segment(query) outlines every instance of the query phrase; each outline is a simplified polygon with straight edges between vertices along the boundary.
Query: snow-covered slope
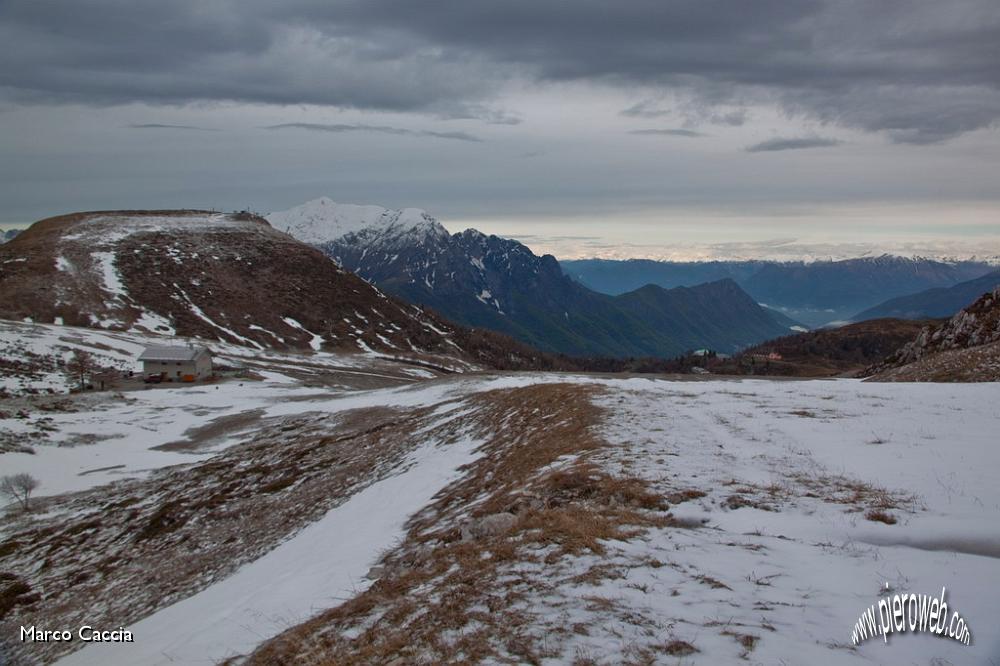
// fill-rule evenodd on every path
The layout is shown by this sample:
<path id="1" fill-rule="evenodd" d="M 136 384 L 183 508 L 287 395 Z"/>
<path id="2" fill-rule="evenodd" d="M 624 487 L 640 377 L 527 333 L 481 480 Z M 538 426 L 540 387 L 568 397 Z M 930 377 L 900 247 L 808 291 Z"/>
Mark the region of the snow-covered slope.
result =
<path id="1" fill-rule="evenodd" d="M 431 501 L 435 493 L 460 476 L 458 468 L 475 460 L 473 440 L 446 446 L 434 441 L 425 443 L 400 465 L 403 470 L 368 486 L 291 539 L 215 585 L 145 618 L 130 628 L 144 639 L 127 653 L 131 663 L 159 664 L 222 661 L 233 655 L 252 650 L 263 635 L 275 634 L 289 627 L 289 617 L 306 617 L 317 610 L 317 590 L 346 595 L 356 593 L 372 584 L 365 576 L 376 553 L 389 549 L 405 535 L 404 525 L 415 507 Z M 120 645 L 102 642 L 59 661 L 61 666 L 111 664 L 121 652 Z"/>
<path id="2" fill-rule="evenodd" d="M 64 663 L 209 663 L 251 652 L 245 663 L 455 663 L 522 663 L 544 653 L 540 663 L 660 663 L 668 664 L 989 663 L 1000 646 L 988 631 L 1000 608 L 994 591 L 1000 583 L 996 427 L 1000 385 L 868 384 L 855 381 L 678 381 L 536 373 L 445 375 L 429 382 L 409 381 L 389 361 L 321 353 L 307 357 L 213 342 L 217 355 L 241 360 L 262 379 L 240 378 L 214 384 L 14 399 L 31 415 L 0 417 L 0 433 L 23 437 L 29 429 L 41 429 L 29 452 L 0 453 L 4 473 L 28 472 L 41 480 L 34 511 L 0 513 L 0 564 L 14 576 L 8 625 L 128 627 L 134 644 L 17 643 L 0 636 L 0 654 L 48 664 L 74 650 Z M 887 581 L 893 593 L 948 594 L 948 604 L 971 624 L 972 646 L 924 634 L 850 644 L 857 617 L 884 595 Z M 72 345 L 126 361 L 145 340 L 134 333 L 13 323 L 0 330 L 10 340 L 28 338 L 27 350 Z M 366 391 L 339 385 L 364 374 Z"/>
<path id="3" fill-rule="evenodd" d="M 608 445 L 548 465 L 537 484 L 504 497 L 512 484 L 506 476 L 494 504 L 488 492 L 473 494 L 471 505 L 448 501 L 462 486 L 455 484 L 413 519 L 407 540 L 378 563 L 379 584 L 267 643 L 246 662 L 249 666 L 312 660 L 333 663 L 452 663 L 471 653 L 473 663 L 525 663 L 538 654 L 537 663 L 760 664 L 988 664 L 999 646 L 987 627 L 1000 609 L 992 590 L 1000 581 L 995 486 L 990 475 L 999 458 L 990 438 L 997 387 L 866 385 L 854 381 L 810 382 L 791 392 L 785 382 L 670 382 L 617 378 L 605 382 L 595 402 L 605 414 L 600 430 Z M 974 637 L 972 645 L 914 632 L 852 644 L 853 626 L 864 609 L 895 593 L 939 594 L 946 587 L 949 609 L 968 619 Z M 622 482 L 632 475 L 671 504 L 667 519 L 582 546 L 605 517 L 617 528 L 634 527 L 653 500 Z M 507 526 L 498 533 L 449 540 L 467 515 L 484 515 L 483 505 L 507 510 Z M 531 394 L 572 403 L 572 392 L 558 385 L 523 389 Z M 468 468 L 492 464 L 495 458 L 485 455 Z M 531 407 L 544 413 L 557 408 L 543 401 Z M 945 441 L 950 455 L 939 455 Z"/>
<path id="4" fill-rule="evenodd" d="M 392 298 L 337 265 L 317 249 L 273 228 L 265 219 L 246 212 L 228 214 L 190 210 L 165 211 L 114 211 L 79 213 L 42 220 L 10 242 L 0 245 L 0 318 L 212 339 L 259 349 L 329 350 L 462 356 L 471 351 L 479 360 L 494 357 L 506 365 L 509 355 L 538 357 L 535 352 L 509 341 L 458 328 L 432 314 Z M 414 220 L 414 213 L 400 212 L 385 218 Z M 432 228 L 436 223 L 429 222 L 408 229 Z"/>
<path id="5" fill-rule="evenodd" d="M 322 197 L 284 211 L 274 212 L 264 217 L 277 229 L 283 231 L 304 242 L 319 245 L 336 240 L 347 234 L 373 228 L 382 231 L 392 230 L 396 233 L 415 232 L 432 236 L 447 236 L 448 232 L 437 220 L 424 211 L 416 208 L 407 208 L 395 210 L 373 205 L 359 205 L 338 203 L 326 197 Z"/>

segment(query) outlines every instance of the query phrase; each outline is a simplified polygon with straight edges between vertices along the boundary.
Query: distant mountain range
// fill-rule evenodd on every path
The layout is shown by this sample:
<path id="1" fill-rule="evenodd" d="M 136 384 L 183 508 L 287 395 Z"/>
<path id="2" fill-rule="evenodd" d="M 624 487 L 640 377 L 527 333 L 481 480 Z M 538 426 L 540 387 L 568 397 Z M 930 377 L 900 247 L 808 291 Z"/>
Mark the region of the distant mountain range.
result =
<path id="1" fill-rule="evenodd" d="M 378 207 L 339 204 L 324 198 L 266 217 L 276 227 L 316 246 L 344 267 L 386 291 L 412 303 L 427 306 L 458 323 L 503 332 L 542 350 L 577 356 L 673 356 L 701 347 L 730 352 L 756 342 L 785 334 L 789 329 L 742 291 L 734 280 L 724 277 L 693 286 L 669 289 L 648 285 L 614 296 L 598 293 L 568 277 L 552 255 L 537 256 L 519 242 L 470 230 L 452 234 L 425 212 L 414 209 L 395 211 Z"/>
<path id="2" fill-rule="evenodd" d="M 893 298 L 933 288 L 949 287 L 996 270 L 995 266 L 975 261 L 945 262 L 937 260 L 883 256 L 838 261 L 790 262 L 741 261 L 737 262 L 669 262 L 646 260 L 578 260 L 561 262 L 566 273 L 592 289 L 609 294 L 619 294 L 650 283 L 667 288 L 730 277 L 756 300 L 812 327 L 819 326 L 840 320 L 853 320 L 855 314 Z M 884 312 L 878 316 L 894 316 Z"/>
<path id="3" fill-rule="evenodd" d="M 892 299 L 857 314 L 852 319 L 856 321 L 888 317 L 907 319 L 917 319 L 949 317 L 976 301 L 979 297 L 1000 285 L 1000 271 L 994 271 L 983 276 L 948 287 L 931 289 L 905 296 Z"/>

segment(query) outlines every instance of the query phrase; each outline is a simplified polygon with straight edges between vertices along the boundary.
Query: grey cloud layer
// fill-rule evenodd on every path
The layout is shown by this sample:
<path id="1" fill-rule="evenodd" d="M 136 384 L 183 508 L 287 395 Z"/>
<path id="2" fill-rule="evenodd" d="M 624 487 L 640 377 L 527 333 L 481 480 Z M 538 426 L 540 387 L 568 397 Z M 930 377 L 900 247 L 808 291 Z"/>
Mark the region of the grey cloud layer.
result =
<path id="1" fill-rule="evenodd" d="M 864 0 L 757 0 L 624 0 L 612 4 L 602 0 L 523 0 L 420 3 L 409 0 L 290 0 L 280 3 L 251 0 L 153 2 L 149 0 L 7 0 L 0 5 L 0 90 L 8 100 L 108 104 L 135 101 L 177 103 L 200 100 L 232 100 L 257 103 L 330 105 L 353 108 L 424 112 L 441 116 L 513 124 L 518 118 L 494 107 L 496 90 L 507 80 L 582 81 L 678 94 L 708 122 L 737 125 L 745 119 L 738 107 L 771 103 L 794 115 L 869 131 L 881 131 L 895 142 L 932 143 L 995 124 L 1000 116 L 1000 9 L 994 0 L 868 2 Z M 663 108 L 642 102 L 624 113 L 655 118 Z"/>
<path id="2" fill-rule="evenodd" d="M 196 126 L 172 124 L 151 123 L 129 124 L 130 129 L 154 129 L 176 130 L 199 131 L 220 131 L 214 128 L 209 128 Z"/>
<path id="3" fill-rule="evenodd" d="M 773 138 L 750 146 L 746 148 L 746 152 L 768 152 L 801 149 L 812 148 L 831 147 L 839 145 L 843 142 L 835 139 L 816 137 L 803 137 L 801 138 Z"/>
<path id="4" fill-rule="evenodd" d="M 296 122 L 272 125 L 262 128 L 268 130 L 299 129 L 312 131 L 338 133 L 349 132 L 371 132 L 402 136 L 427 137 L 476 142 L 482 141 L 479 137 L 463 132 L 446 132 L 423 130 L 415 130 L 386 126 L 376 126 L 364 124 L 325 124 Z"/>
<path id="5" fill-rule="evenodd" d="M 707 136 L 705 134 L 697 131 L 685 129 L 657 129 L 645 129 L 633 130 L 628 133 L 635 135 L 670 136 L 676 136 L 692 138 Z"/>

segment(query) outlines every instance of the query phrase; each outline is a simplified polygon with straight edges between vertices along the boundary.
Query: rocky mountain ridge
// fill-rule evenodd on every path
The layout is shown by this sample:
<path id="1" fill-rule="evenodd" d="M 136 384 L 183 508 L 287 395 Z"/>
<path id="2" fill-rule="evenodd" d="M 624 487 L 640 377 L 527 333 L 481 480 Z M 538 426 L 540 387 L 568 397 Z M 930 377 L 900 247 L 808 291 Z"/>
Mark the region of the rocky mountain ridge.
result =
<path id="1" fill-rule="evenodd" d="M 504 333 L 545 351 L 576 356 L 641 356 L 672 357 L 703 346 L 728 351 L 786 333 L 787 329 L 750 299 L 732 280 L 718 280 L 710 284 L 672 290 L 651 286 L 617 298 L 597 293 L 569 278 L 552 255 L 537 256 L 522 243 L 470 229 L 452 235 L 426 214 L 365 207 L 348 207 L 315 201 L 293 210 L 267 216 L 277 224 L 308 216 L 308 224 L 288 228 L 306 238 L 332 236 L 357 223 L 362 212 L 370 224 L 315 245 L 342 266 L 382 289 L 411 303 L 429 307 L 456 322 Z M 316 216 L 324 212 L 331 217 L 325 225 Z"/>
<path id="2" fill-rule="evenodd" d="M 336 265 L 321 252 L 273 228 L 266 220 L 248 212 L 226 214 L 207 211 L 184 210 L 176 211 L 112 211 L 70 214 L 40 221 L 0 249 L 0 317 L 126 331 L 131 330 L 220 340 L 259 349 L 267 348 L 359 352 L 409 356 L 448 355 L 494 362 L 532 365 L 541 355 L 512 341 L 458 327 L 422 309 L 397 300 Z"/>

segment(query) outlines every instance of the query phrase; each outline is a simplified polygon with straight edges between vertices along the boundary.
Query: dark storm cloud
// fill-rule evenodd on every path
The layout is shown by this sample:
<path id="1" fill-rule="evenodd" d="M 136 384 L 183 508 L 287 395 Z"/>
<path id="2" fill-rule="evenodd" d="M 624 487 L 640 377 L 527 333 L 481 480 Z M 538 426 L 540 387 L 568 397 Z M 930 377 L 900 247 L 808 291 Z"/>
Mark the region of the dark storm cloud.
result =
<path id="1" fill-rule="evenodd" d="M 355 132 L 371 132 L 402 136 L 425 137 L 457 140 L 473 142 L 481 142 L 480 138 L 464 132 L 452 131 L 439 131 L 415 130 L 386 126 L 375 126 L 363 124 L 325 124 L 296 122 L 268 126 L 261 128 L 269 130 L 298 129 L 312 131 L 336 133 Z"/>
<path id="2" fill-rule="evenodd" d="M 833 139 L 817 137 L 805 137 L 801 138 L 773 138 L 750 146 L 745 149 L 749 153 L 781 151 L 812 148 L 833 147 L 841 144 L 841 141 Z"/>
<path id="3" fill-rule="evenodd" d="M 634 135 L 651 135 L 674 136 L 693 138 L 707 136 L 706 134 L 697 131 L 685 129 L 639 129 L 627 132 Z"/>
<path id="4" fill-rule="evenodd" d="M 472 117 L 491 122 L 516 122 L 516 118 L 490 106 L 500 85 L 507 81 L 587 81 L 630 88 L 638 86 L 681 96 L 709 122 L 738 125 L 745 119 L 739 111 L 717 111 L 724 105 L 773 104 L 793 115 L 889 135 L 896 142 L 932 143 L 995 124 L 1000 112 L 1000 15 L 993 0 L 869 2 L 865 0 L 675 0 L 576 1 L 524 0 L 420 3 L 409 0 L 290 0 L 282 3 L 248 0 L 154 2 L 150 0 L 7 0 L 0 5 L 0 88 L 14 101 L 73 101 L 97 104 L 222 100 L 282 104 L 313 104 L 426 113 L 453 118 Z M 625 113 L 639 117 L 658 117 L 658 107 L 641 103 Z"/>
<path id="5" fill-rule="evenodd" d="M 128 126 L 131 129 L 170 129 L 177 130 L 200 131 L 219 131 L 218 129 L 186 125 L 152 123 L 144 123 L 142 124 L 132 124 Z"/>
<path id="6" fill-rule="evenodd" d="M 482 102 L 491 85 L 490 65 L 473 56 L 447 52 L 419 37 L 381 29 L 334 25 L 316 16 L 329 12 L 318 3 L 290 3 L 278 13 L 271 2 L 179 0 L 168 2 L 145 0 L 55 0 L 43 3 L 20 0 L 0 1 L 0 91 L 7 100 L 32 103 L 69 102 L 104 105 L 134 102 L 179 104 L 196 101 L 230 101 L 286 105 L 313 104 L 384 110 L 418 110 L 449 117 L 486 117 L 491 122 L 503 116 Z"/>

